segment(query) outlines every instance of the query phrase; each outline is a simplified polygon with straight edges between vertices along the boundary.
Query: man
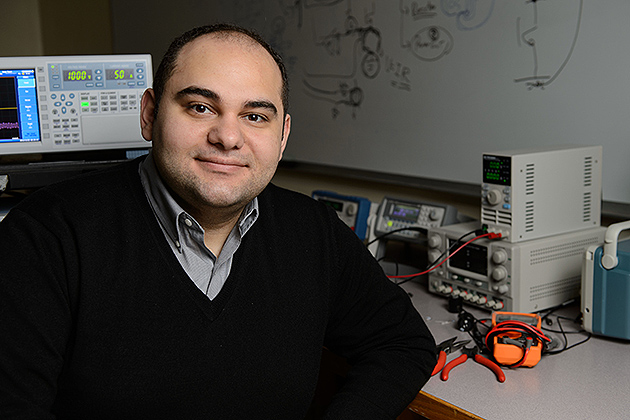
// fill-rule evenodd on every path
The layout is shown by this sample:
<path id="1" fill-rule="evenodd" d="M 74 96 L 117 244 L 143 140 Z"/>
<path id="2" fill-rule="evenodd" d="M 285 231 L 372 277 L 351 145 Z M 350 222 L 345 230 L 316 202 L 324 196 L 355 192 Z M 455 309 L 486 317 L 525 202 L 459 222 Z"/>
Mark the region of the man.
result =
<path id="1" fill-rule="evenodd" d="M 53 419 L 297 419 L 304 418 L 314 393 L 323 345 L 348 359 L 352 366 L 345 383 L 326 413 L 329 419 L 394 419 L 427 380 L 435 363 L 433 339 L 404 292 L 387 280 L 364 246 L 329 208 L 299 194 L 268 185 L 285 148 L 290 129 L 285 70 L 279 57 L 257 36 L 237 27 L 219 25 L 194 29 L 173 42 L 141 102 L 141 134 L 154 145 L 150 156 L 40 190 L 28 197 L 0 223 L 0 337 L 0 418 Z"/>

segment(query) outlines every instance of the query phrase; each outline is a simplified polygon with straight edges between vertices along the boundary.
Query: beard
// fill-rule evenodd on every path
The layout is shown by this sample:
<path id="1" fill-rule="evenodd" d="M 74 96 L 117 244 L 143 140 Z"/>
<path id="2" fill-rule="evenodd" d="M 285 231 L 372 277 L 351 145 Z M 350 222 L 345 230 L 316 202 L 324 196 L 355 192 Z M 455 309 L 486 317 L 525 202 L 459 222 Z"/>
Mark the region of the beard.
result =
<path id="1" fill-rule="evenodd" d="M 173 196 L 183 209 L 196 217 L 202 217 L 206 211 L 218 211 L 239 212 L 255 197 L 260 194 L 271 180 L 277 168 L 277 164 L 263 166 L 249 158 L 220 153 L 210 154 L 206 152 L 192 152 L 187 156 L 158 149 L 155 157 L 158 170 Z M 211 160 L 227 160 L 244 165 L 236 170 L 227 172 L 207 170 L 204 166 L 204 161 Z"/>

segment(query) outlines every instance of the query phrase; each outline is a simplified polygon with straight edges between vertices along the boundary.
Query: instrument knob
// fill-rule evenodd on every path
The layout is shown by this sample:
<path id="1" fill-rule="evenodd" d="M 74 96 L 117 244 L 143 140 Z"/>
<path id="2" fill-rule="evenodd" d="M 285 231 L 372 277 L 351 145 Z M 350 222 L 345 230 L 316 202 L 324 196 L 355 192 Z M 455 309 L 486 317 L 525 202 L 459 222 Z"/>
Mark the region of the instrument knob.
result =
<path id="1" fill-rule="evenodd" d="M 438 234 L 431 234 L 428 239 L 428 243 L 429 247 L 434 248 L 438 248 L 440 247 L 442 243 L 442 239 L 440 235 Z"/>
<path id="2" fill-rule="evenodd" d="M 508 256 L 506 251 L 502 249 L 498 249 L 493 253 L 492 257 L 492 261 L 496 264 L 502 264 L 506 262 L 508 257 Z"/>
<path id="3" fill-rule="evenodd" d="M 435 249 L 428 251 L 428 255 L 429 263 L 431 264 L 436 263 L 438 258 L 440 257 L 441 253 L 439 250 Z"/>
<path id="4" fill-rule="evenodd" d="M 494 206 L 502 202 L 502 193 L 495 189 L 491 189 L 487 194 L 486 198 L 489 204 Z"/>
<path id="5" fill-rule="evenodd" d="M 492 278 L 496 281 L 500 281 L 506 279 L 508 275 L 508 273 L 507 269 L 503 266 L 499 266 L 495 268 L 494 268 L 492 272 Z"/>
<path id="6" fill-rule="evenodd" d="M 348 216 L 353 216 L 356 214 L 357 210 L 357 206 L 354 204 L 350 204 L 346 207 L 346 211 L 345 211 Z"/>

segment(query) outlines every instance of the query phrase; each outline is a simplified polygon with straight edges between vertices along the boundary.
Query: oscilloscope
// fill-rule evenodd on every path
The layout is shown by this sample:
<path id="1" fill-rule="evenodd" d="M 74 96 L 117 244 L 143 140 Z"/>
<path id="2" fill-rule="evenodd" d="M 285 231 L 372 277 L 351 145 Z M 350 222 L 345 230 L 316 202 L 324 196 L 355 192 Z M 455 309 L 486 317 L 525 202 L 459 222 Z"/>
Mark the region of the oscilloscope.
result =
<path id="1" fill-rule="evenodd" d="M 45 162 L 48 155 L 101 151 L 147 149 L 151 146 L 141 137 L 139 117 L 141 97 L 145 89 L 152 86 L 152 63 L 150 54 L 135 55 L 105 55 L 18 57 L 0 57 L 0 156 L 17 155 L 40 156 Z"/>
<path id="2" fill-rule="evenodd" d="M 104 55 L 100 56 L 61 56 L 0 58 L 0 154 L 39 153 L 45 152 L 128 147 L 148 147 L 140 135 L 139 117 L 139 102 L 143 91 L 152 84 L 152 67 L 150 55 Z"/>

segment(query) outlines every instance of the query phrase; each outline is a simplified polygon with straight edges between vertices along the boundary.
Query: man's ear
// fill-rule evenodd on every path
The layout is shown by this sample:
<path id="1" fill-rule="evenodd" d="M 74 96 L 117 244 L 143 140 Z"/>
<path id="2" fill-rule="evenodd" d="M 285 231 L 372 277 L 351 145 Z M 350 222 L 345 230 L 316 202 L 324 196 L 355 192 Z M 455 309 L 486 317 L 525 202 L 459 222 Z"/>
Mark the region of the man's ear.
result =
<path id="1" fill-rule="evenodd" d="M 287 113 L 284 120 L 283 131 L 282 135 L 283 134 L 281 142 L 281 148 L 280 153 L 279 160 L 281 160 L 288 141 L 289 133 L 290 135 L 291 123 L 291 116 Z"/>
<path id="2" fill-rule="evenodd" d="M 144 93 L 141 100 L 141 104 L 140 121 L 142 137 L 148 141 L 152 141 L 153 137 L 153 125 L 155 117 L 155 93 L 152 88 L 148 88 Z"/>

